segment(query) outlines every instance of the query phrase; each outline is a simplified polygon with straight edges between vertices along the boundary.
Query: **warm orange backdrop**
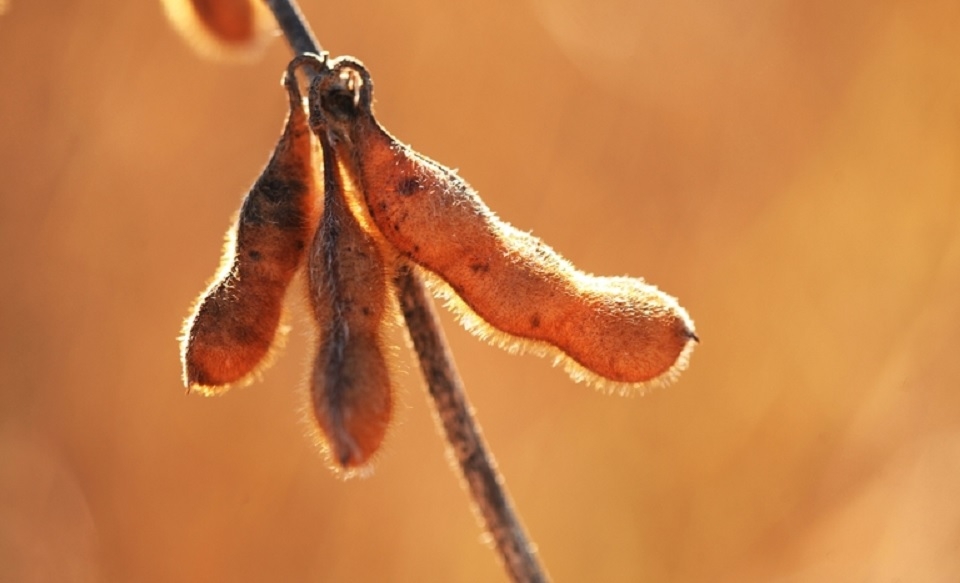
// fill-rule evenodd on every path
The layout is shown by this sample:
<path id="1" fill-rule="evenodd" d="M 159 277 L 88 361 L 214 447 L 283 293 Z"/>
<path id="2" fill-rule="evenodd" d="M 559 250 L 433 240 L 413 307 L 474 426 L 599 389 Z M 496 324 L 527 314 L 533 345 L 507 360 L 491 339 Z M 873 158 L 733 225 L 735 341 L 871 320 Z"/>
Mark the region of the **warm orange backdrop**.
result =
<path id="1" fill-rule="evenodd" d="M 556 581 L 924 581 L 960 581 L 960 2 L 800 1 L 762 2 L 555 0 L 310 2 L 304 7 L 326 49 L 363 58 L 375 77 L 378 116 L 394 134 L 465 175 L 504 219 L 538 234 L 582 268 L 596 273 L 641 275 L 682 299 L 704 340 L 678 385 L 638 398 L 608 397 L 573 383 L 542 359 L 512 356 L 476 341 L 446 319 L 450 342 L 492 448 L 533 537 Z M 259 383 L 215 399 L 185 396 L 180 383 L 176 337 L 188 307 L 217 264 L 223 232 L 278 136 L 287 103 L 278 82 L 289 52 L 278 40 L 256 64 L 229 65 L 200 60 L 170 29 L 157 2 L 11 0 L 0 27 L 0 581 L 497 581 L 503 578 L 446 463 L 410 352 L 400 349 L 403 406 L 374 478 L 338 482 L 308 442 L 301 409 L 310 324 L 297 306 L 289 347 Z"/>

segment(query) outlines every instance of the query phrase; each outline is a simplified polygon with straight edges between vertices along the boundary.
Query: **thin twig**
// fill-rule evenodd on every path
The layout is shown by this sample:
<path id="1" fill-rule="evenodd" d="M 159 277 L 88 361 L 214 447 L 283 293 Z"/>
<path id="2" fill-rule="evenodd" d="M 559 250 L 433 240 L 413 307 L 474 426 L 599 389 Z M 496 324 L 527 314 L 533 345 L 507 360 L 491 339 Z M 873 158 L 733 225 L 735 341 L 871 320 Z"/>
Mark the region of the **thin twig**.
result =
<path id="1" fill-rule="evenodd" d="M 395 279 L 402 311 L 442 427 L 476 506 L 511 578 L 518 582 L 540 582 L 548 580 L 528 540 L 492 458 L 488 452 L 463 387 L 431 302 L 421 281 L 409 265 L 402 265 Z"/>
<path id="2" fill-rule="evenodd" d="M 272 12 L 294 54 L 300 54 L 307 53 L 320 54 L 322 49 L 308 24 L 295 0 L 266 0 L 266 3 Z"/>
<path id="3" fill-rule="evenodd" d="M 395 281 L 402 311 L 441 426 L 458 464 L 462 477 L 509 576 L 517 583 L 544 582 L 548 580 L 514 510 L 507 491 L 483 440 L 479 426 L 476 422 L 432 303 L 419 277 L 409 265 L 402 265 L 398 271 Z M 320 53 L 321 49 L 294 0 L 265 0 L 274 14 L 288 43 L 295 54 Z"/>

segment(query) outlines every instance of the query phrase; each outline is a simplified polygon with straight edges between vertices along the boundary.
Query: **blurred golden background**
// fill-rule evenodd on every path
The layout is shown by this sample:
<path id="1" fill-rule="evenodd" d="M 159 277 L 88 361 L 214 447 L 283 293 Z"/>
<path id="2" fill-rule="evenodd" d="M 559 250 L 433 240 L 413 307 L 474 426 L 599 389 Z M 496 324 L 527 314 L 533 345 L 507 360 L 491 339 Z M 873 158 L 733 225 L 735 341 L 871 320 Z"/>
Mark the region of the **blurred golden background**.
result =
<path id="1" fill-rule="evenodd" d="M 556 581 L 944 581 L 960 581 L 960 135 L 960 5 L 954 0 L 915 2 L 797 0 L 741 3 L 591 0 L 342 2 L 304 1 L 304 9 L 326 50 L 361 57 L 375 76 L 378 117 L 395 135 L 465 176 L 503 218 L 542 237 L 585 271 L 643 276 L 682 300 L 704 340 L 677 385 L 637 398 L 610 397 L 576 384 L 541 358 L 512 356 L 469 337 L 444 313 L 450 342 L 490 445 L 544 562 Z M 448 464 L 407 347 L 399 349 L 403 405 L 373 478 L 343 482 L 332 476 L 311 444 L 301 408 L 311 326 L 295 301 L 289 345 L 261 381 L 217 399 L 184 396 L 176 338 L 189 306 L 215 269 L 228 221 L 273 148 L 287 105 L 279 80 L 290 53 L 279 38 L 252 64 L 224 64 L 198 58 L 166 22 L 159 2 L 11 0 L 0 20 L 0 476 L 0 581 L 504 581 Z"/>

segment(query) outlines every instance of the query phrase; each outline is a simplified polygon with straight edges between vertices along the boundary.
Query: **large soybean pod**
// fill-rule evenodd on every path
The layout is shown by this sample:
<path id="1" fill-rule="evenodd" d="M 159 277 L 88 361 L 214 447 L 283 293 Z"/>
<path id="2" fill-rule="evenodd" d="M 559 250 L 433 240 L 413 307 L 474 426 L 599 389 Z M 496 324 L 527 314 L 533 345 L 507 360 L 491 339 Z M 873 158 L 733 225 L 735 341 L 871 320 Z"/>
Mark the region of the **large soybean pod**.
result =
<path id="1" fill-rule="evenodd" d="M 338 155 L 357 177 L 373 221 L 386 240 L 402 254 L 440 277 L 460 299 L 462 321 L 475 333 L 508 348 L 555 354 L 574 379 L 623 390 L 670 381 L 683 369 L 697 339 L 692 320 L 674 298 L 637 278 L 592 276 L 577 269 L 541 240 L 500 220 L 469 185 L 453 171 L 421 155 L 392 137 L 375 119 L 372 109 L 372 79 L 363 64 L 353 58 L 343 57 L 328 63 L 331 71 L 312 83 L 309 98 L 311 118 L 325 116 Z"/>
<path id="2" fill-rule="evenodd" d="M 324 439 L 329 462 L 347 475 L 363 471 L 380 446 L 388 429 L 393 407 L 393 390 L 383 342 L 383 329 L 389 319 L 387 265 L 381 244 L 361 225 L 351 206 L 350 198 L 356 198 L 333 149 L 327 141 L 324 124 L 313 124 L 322 146 L 324 169 L 324 212 L 307 260 L 308 295 L 319 333 L 311 380 L 311 401 L 314 414 Z"/>
<path id="3" fill-rule="evenodd" d="M 289 70 L 283 81 L 288 93 L 290 110 L 283 132 L 267 165 L 244 199 L 235 224 L 229 230 L 221 265 L 212 282 L 201 295 L 185 322 L 181 342 L 181 355 L 184 381 L 189 390 L 206 394 L 222 392 L 235 383 L 246 380 L 269 361 L 268 356 L 278 339 L 285 293 L 302 261 L 316 223 L 316 193 L 313 157 L 314 143 L 295 76 Z"/>

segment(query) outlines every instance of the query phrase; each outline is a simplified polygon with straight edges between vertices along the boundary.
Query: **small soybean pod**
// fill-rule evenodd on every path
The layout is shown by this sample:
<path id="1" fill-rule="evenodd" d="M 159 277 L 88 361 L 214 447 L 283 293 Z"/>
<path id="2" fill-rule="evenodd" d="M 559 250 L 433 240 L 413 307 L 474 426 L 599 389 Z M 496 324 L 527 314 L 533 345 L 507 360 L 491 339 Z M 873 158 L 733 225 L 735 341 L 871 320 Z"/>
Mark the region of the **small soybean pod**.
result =
<path id="1" fill-rule="evenodd" d="M 356 195 L 337 160 L 322 128 L 315 128 L 320 138 L 324 167 L 324 212 L 308 258 L 308 293 L 315 320 L 319 327 L 319 338 L 311 379 L 311 399 L 314 415 L 326 443 L 326 452 L 331 466 L 347 475 L 362 471 L 382 443 L 392 415 L 393 397 L 389 368 L 386 361 L 382 333 L 388 317 L 388 288 L 385 258 L 378 243 L 356 218 L 348 198 Z"/>
<path id="2" fill-rule="evenodd" d="M 235 223 L 228 232 L 221 266 L 213 281 L 201 295 L 185 322 L 181 342 L 181 355 L 184 381 L 189 390 L 206 394 L 220 393 L 233 384 L 248 378 L 269 360 L 268 356 L 277 341 L 286 290 L 301 264 L 316 221 L 316 177 L 312 168 L 314 144 L 295 75 L 289 70 L 283 81 L 288 94 L 290 110 L 283 132 L 267 165 L 245 198 Z"/>
<path id="3" fill-rule="evenodd" d="M 275 20 L 263 0 L 161 0 L 165 13 L 173 25 L 197 52 L 206 57 L 217 59 L 246 59 L 257 55 L 272 36 L 272 32 L 276 27 Z"/>
<path id="4" fill-rule="evenodd" d="M 383 236 L 398 252 L 439 276 L 452 291 L 448 294 L 466 327 L 478 335 L 515 351 L 524 349 L 554 354 L 575 380 L 586 380 L 607 388 L 625 390 L 670 382 L 684 367 L 697 339 L 692 320 L 675 299 L 638 278 L 593 276 L 580 271 L 542 241 L 500 220 L 457 173 L 423 156 L 398 141 L 379 125 L 372 112 L 372 81 L 366 69 L 356 60 L 345 56 L 330 63 L 331 73 L 312 83 L 309 96 L 311 123 L 316 116 L 327 117 L 340 158 L 350 163 L 359 180 L 371 218 Z"/>

